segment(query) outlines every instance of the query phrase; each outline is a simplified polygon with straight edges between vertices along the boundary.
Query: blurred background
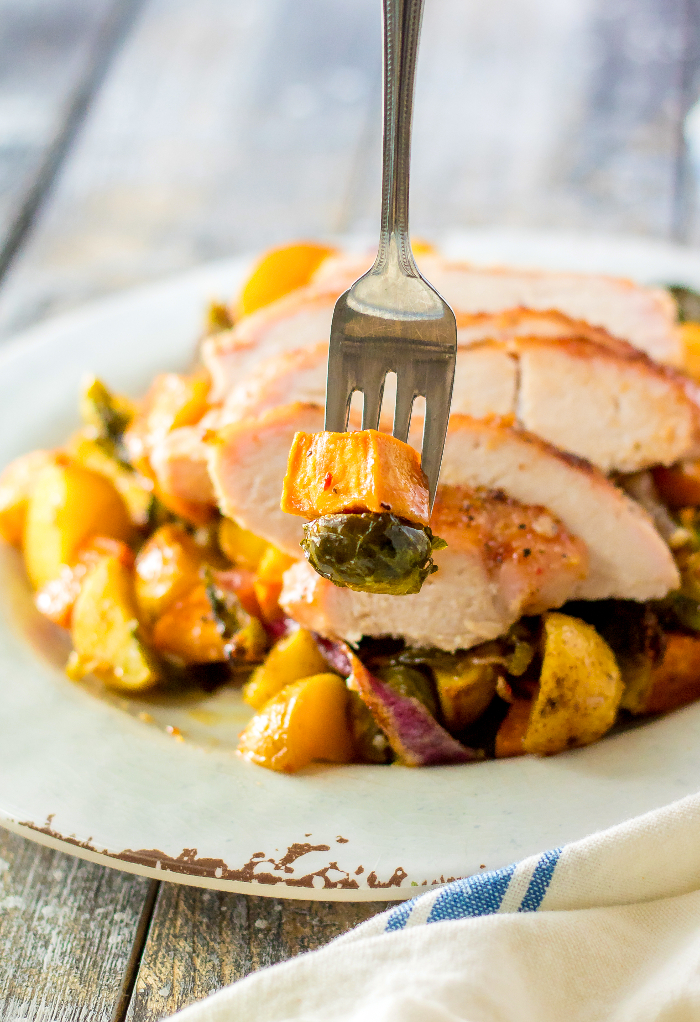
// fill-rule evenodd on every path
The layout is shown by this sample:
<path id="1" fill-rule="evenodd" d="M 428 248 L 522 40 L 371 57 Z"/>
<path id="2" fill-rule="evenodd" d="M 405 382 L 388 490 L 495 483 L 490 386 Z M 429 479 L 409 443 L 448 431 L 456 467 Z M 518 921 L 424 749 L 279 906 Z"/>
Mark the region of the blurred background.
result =
<path id="1" fill-rule="evenodd" d="M 377 0 L 36 0 L 0 0 L 0 335 L 93 296 L 215 259 L 297 238 L 377 230 L 380 180 L 381 108 L 381 7 Z M 696 195 L 700 172 L 700 112 L 692 110 L 700 92 L 700 0 L 426 0 L 417 89 L 412 174 L 412 229 L 430 240 L 448 230 L 482 226 L 632 234 L 693 244 L 700 240 Z"/>

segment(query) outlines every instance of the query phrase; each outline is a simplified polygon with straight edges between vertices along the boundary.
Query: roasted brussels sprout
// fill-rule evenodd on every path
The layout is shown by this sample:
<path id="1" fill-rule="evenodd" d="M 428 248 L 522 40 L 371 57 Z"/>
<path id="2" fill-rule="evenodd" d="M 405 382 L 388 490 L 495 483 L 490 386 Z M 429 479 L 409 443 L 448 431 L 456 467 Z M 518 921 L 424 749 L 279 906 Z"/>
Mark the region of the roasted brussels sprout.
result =
<path id="1" fill-rule="evenodd" d="M 426 676 L 419 669 L 398 663 L 394 663 L 380 667 L 374 671 L 375 675 L 387 684 L 397 694 L 418 699 L 434 718 L 439 716 L 438 702 L 432 685 Z"/>
<path id="2" fill-rule="evenodd" d="M 308 560 L 317 572 L 338 586 L 371 593 L 401 595 L 418 593 L 425 579 L 438 568 L 432 561 L 432 552 L 447 545 L 444 541 L 432 535 L 430 528 L 409 524 L 391 513 L 365 513 L 355 514 L 332 514 L 315 519 L 304 526 L 304 537 L 301 544 Z"/>
<path id="3" fill-rule="evenodd" d="M 84 382 L 80 402 L 81 417 L 87 426 L 91 426 L 97 439 L 104 440 L 121 449 L 124 432 L 134 416 L 134 410 L 130 403 L 112 394 L 96 376 L 90 376 Z"/>
<path id="4" fill-rule="evenodd" d="M 347 715 L 357 757 L 362 763 L 386 763 L 390 761 L 393 755 L 389 742 L 386 736 L 376 723 L 369 709 L 356 692 L 350 691 L 349 696 Z"/>
<path id="5" fill-rule="evenodd" d="M 667 289 L 672 295 L 676 301 L 678 310 L 678 318 L 680 322 L 700 320 L 700 294 L 696 291 L 688 287 L 681 285 L 671 285 Z"/>

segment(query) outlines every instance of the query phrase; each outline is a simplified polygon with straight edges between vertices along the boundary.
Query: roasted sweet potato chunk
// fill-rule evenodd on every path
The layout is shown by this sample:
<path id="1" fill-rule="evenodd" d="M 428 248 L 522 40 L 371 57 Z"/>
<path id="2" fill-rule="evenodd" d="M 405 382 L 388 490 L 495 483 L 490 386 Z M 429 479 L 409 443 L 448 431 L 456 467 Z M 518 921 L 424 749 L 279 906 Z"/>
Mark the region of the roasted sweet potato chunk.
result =
<path id="1" fill-rule="evenodd" d="M 241 293 L 238 304 L 239 315 L 248 315 L 307 284 L 318 266 L 336 250 L 320 244 L 311 242 L 301 242 L 270 250 L 264 254 L 253 270 Z"/>
<path id="2" fill-rule="evenodd" d="M 654 481 L 660 496 L 666 505 L 674 509 L 700 505 L 700 461 L 686 461 L 670 467 L 659 466 L 653 470 Z"/>
<path id="3" fill-rule="evenodd" d="M 311 519 L 337 513 L 389 512 L 412 523 L 427 527 L 430 519 L 429 498 L 427 480 L 420 466 L 420 457 L 413 448 L 390 435 L 372 429 L 346 433 L 323 432 L 312 434 L 299 432 L 295 435 L 289 457 L 281 504 L 282 511 Z"/>
<path id="4" fill-rule="evenodd" d="M 505 717 L 501 723 L 496 735 L 495 746 L 495 758 L 508 758 L 525 754 L 524 741 L 527 731 L 533 704 L 532 700 L 515 699 L 511 704 Z"/>
<path id="5" fill-rule="evenodd" d="M 253 587 L 263 618 L 270 623 L 284 616 L 279 604 L 279 598 L 282 590 L 284 572 L 295 563 L 294 559 L 272 545 L 268 545 L 265 552 L 261 558 L 253 582 Z"/>
<path id="6" fill-rule="evenodd" d="M 653 713 L 665 713 L 694 701 L 700 697 L 700 636 L 681 633 L 667 633 L 665 640 L 665 648 L 661 661 L 651 668 L 651 681 L 646 699 L 642 709 L 636 712 Z"/>
<path id="7" fill-rule="evenodd" d="M 257 709 L 261 709 L 264 705 L 287 685 L 300 679 L 327 672 L 327 665 L 311 633 L 305 629 L 300 628 L 278 641 L 268 654 L 263 664 L 255 669 L 244 689 L 244 698 L 247 703 Z"/>
<path id="8" fill-rule="evenodd" d="M 201 582 L 200 571 L 203 561 L 202 551 L 183 527 L 174 524 L 168 524 L 158 529 L 142 547 L 136 559 L 136 596 L 141 614 L 146 621 L 153 621 L 165 612 L 174 601 L 183 597 Z"/>

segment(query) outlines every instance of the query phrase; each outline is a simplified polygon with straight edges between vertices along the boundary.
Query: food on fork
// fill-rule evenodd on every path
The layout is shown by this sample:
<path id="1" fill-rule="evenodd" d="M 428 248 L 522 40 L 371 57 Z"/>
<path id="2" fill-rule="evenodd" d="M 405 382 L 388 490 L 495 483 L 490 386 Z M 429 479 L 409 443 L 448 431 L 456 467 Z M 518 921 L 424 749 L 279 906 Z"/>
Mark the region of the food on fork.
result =
<path id="1" fill-rule="evenodd" d="M 700 324 L 678 322 L 670 293 L 600 276 L 472 267 L 424 250 L 420 265 L 457 312 L 458 348 L 454 393 L 438 491 L 431 515 L 420 464 L 422 417 L 416 409 L 407 445 L 391 436 L 389 420 L 374 430 L 324 431 L 325 368 L 333 304 L 371 260 L 303 242 L 264 256 L 232 305 L 211 307 L 199 364 L 191 373 L 161 373 L 140 403 L 112 394 L 94 377 L 86 382 L 80 403 L 83 424 L 61 449 L 20 456 L 0 476 L 0 536 L 22 549 L 38 610 L 73 637 L 68 672 L 138 698 L 243 683 L 243 698 L 255 712 L 240 741 L 241 754 L 251 763 L 290 773 L 314 762 L 422 765 L 469 763 L 493 756 L 550 755 L 588 744 L 638 715 L 668 712 L 700 697 L 700 388 L 691 371 L 698 363 Z"/>
<path id="2" fill-rule="evenodd" d="M 394 437 L 371 429 L 344 433 L 326 431 L 314 434 L 296 433 L 291 446 L 280 505 L 282 512 L 309 518 L 300 544 L 310 564 L 319 574 L 337 586 L 363 592 L 403 595 L 418 593 L 425 579 L 436 570 L 431 554 L 446 544 L 429 530 L 429 487 L 416 450 Z"/>

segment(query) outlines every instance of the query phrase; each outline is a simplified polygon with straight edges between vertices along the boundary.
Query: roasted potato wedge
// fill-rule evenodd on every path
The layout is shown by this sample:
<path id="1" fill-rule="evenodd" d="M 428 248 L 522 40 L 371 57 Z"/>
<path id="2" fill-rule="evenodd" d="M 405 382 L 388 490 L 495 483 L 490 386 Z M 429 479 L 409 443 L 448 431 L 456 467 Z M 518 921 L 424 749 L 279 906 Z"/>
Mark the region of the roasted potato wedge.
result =
<path id="1" fill-rule="evenodd" d="M 35 605 L 42 614 L 59 626 L 67 628 L 70 626 L 73 608 L 88 573 L 100 560 L 108 556 L 115 557 L 128 569 L 132 569 L 134 564 L 134 555 L 130 547 L 120 541 L 104 537 L 97 536 L 91 538 L 78 552 L 75 564 L 63 566 L 58 577 L 45 584 L 35 595 Z"/>
<path id="2" fill-rule="evenodd" d="M 347 719 L 348 691 L 344 682 L 337 674 L 323 673 L 291 683 L 268 702 L 262 710 L 254 716 L 244 731 L 238 748 L 245 758 L 252 762 L 276 771 L 292 773 L 318 760 L 335 763 L 347 763 L 353 759 L 354 752 L 351 734 Z"/>
<path id="3" fill-rule="evenodd" d="M 133 535 L 133 526 L 123 500 L 114 487 L 104 476 L 69 461 L 65 464 L 56 463 L 45 466 L 37 475 L 28 504 L 23 543 L 25 562 L 30 579 L 35 588 L 39 588 L 58 576 L 63 565 L 74 563 L 78 551 L 91 536 L 100 535 L 128 542 Z"/>
<path id="4" fill-rule="evenodd" d="M 268 549 L 269 543 L 248 530 L 244 529 L 231 519 L 221 518 L 218 529 L 218 540 L 221 551 L 235 566 L 254 571 L 258 568 L 262 557 Z"/>
<path id="5" fill-rule="evenodd" d="M 112 483 L 123 499 L 134 525 L 141 528 L 148 524 L 153 500 L 153 484 L 151 480 L 131 470 L 110 454 L 98 442 L 79 433 L 71 442 L 68 449 L 71 456 L 77 463 L 88 469 L 104 476 Z"/>
<path id="6" fill-rule="evenodd" d="M 132 571 L 116 557 L 108 556 L 100 559 L 91 569 L 83 581 L 73 609 L 71 635 L 74 648 L 67 669 L 70 676 L 76 679 L 92 673 L 110 687 L 127 691 L 140 691 L 150 688 L 161 679 L 156 662 L 141 640 L 134 592 Z"/>
<path id="7" fill-rule="evenodd" d="M 53 452 L 38 450 L 19 457 L 9 464 L 0 475 L 0 538 L 16 546 L 21 546 L 23 537 L 29 500 L 38 476 L 46 466 L 54 463 L 56 457 Z"/>
<path id="8" fill-rule="evenodd" d="M 544 615 L 544 652 L 539 687 L 523 742 L 523 751 L 540 755 L 548 755 L 591 743 L 604 735 L 614 723 L 620 702 L 623 688 L 619 669 L 611 649 L 591 625 L 568 615 L 555 612 Z"/>

